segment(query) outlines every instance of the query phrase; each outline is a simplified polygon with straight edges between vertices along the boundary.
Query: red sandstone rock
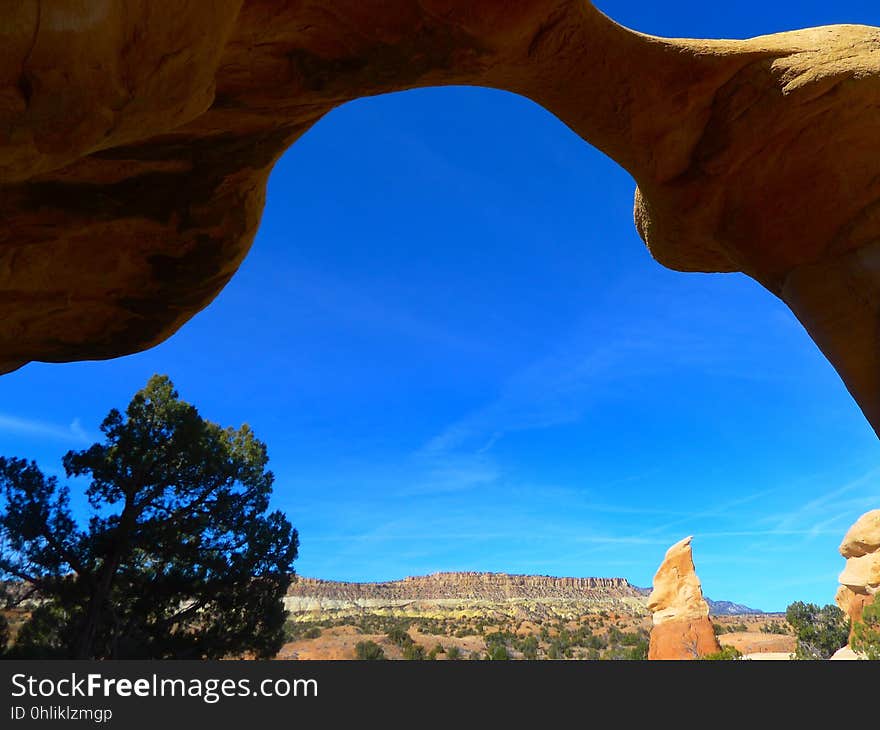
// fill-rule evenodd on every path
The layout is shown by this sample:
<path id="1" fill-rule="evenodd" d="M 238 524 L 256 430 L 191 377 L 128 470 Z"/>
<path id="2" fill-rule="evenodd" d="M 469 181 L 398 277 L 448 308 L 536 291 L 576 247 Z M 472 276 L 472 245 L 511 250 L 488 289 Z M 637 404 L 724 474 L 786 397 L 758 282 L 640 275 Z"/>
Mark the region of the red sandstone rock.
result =
<path id="1" fill-rule="evenodd" d="M 677 660 L 695 659 L 721 650 L 709 617 L 709 607 L 702 594 L 701 584 L 696 574 L 692 557 L 691 537 L 687 537 L 670 547 L 653 580 L 654 589 L 648 600 L 648 607 L 653 613 L 653 627 L 651 633 L 648 660 L 666 659 Z"/>
<path id="2" fill-rule="evenodd" d="M 721 650 L 711 622 L 708 618 L 679 621 L 673 620 L 652 626 L 648 656 L 648 660 L 694 660 Z"/>

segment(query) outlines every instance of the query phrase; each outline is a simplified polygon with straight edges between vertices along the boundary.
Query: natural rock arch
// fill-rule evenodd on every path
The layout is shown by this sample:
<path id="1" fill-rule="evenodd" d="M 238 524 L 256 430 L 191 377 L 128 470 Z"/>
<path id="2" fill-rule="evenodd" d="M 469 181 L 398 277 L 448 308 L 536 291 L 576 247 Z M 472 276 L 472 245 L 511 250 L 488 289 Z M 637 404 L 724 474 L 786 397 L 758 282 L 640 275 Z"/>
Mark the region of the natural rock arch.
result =
<path id="1" fill-rule="evenodd" d="M 166 339 L 217 295 L 245 257 L 259 223 L 268 173 L 282 152 L 330 109 L 357 97 L 426 86 L 465 84 L 503 88 L 533 99 L 627 169 L 638 182 L 634 220 L 656 260 L 678 271 L 742 271 L 786 302 L 829 359 L 877 432 L 880 422 L 880 29 L 863 26 L 830 26 L 739 41 L 660 39 L 617 26 L 584 0 L 199 0 L 93 2 L 32 0 L 0 7 L 0 296 L 0 373 L 34 360 L 57 362 L 115 357 L 145 349 Z"/>

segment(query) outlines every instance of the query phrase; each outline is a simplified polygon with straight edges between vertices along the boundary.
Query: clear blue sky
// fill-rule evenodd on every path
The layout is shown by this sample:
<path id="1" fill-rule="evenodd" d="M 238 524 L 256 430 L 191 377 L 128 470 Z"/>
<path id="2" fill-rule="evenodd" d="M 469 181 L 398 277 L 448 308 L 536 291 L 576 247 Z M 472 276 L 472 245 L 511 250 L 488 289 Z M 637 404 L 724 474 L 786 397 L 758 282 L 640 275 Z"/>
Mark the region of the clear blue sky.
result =
<path id="1" fill-rule="evenodd" d="M 647 587 L 669 544 L 693 533 L 696 566 L 707 595 L 780 611 L 793 600 L 832 602 L 843 561 L 836 549 L 847 527 L 866 510 L 880 507 L 880 444 L 836 374 L 785 306 L 745 276 L 685 274 L 668 271 L 652 260 L 631 223 L 634 184 L 630 176 L 529 100 L 493 90 L 448 87 L 356 101 L 328 115 L 285 155 L 272 174 L 263 224 L 248 260 L 217 300 L 161 347 L 114 361 L 56 365 L 33 364 L 0 379 L 0 454 L 33 457 L 48 471 L 58 471 L 65 450 L 85 447 L 99 436 L 97 426 L 110 407 L 123 407 L 153 372 L 166 373 L 204 416 L 228 426 L 248 422 L 268 445 L 276 483 L 273 505 L 286 511 L 301 535 L 299 574 L 330 579 L 382 580 L 443 570 L 476 570 L 580 576 L 622 576 Z M 880 23 L 876 2 L 605 2 L 599 9 L 637 30 L 668 36 L 741 37 L 834 22 Z"/>

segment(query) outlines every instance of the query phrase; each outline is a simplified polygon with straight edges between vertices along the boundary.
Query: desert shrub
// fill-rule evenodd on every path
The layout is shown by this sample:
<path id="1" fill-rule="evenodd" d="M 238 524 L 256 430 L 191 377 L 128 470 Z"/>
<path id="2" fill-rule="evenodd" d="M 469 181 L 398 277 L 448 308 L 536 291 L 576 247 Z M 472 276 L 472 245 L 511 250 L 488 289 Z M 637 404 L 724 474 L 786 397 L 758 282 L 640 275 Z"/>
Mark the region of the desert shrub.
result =
<path id="1" fill-rule="evenodd" d="M 502 644 L 495 644 L 488 650 L 488 656 L 489 660 L 497 661 L 498 660 L 509 660 L 510 656 L 506 647 Z"/>
<path id="2" fill-rule="evenodd" d="M 415 643 L 410 640 L 410 643 L 403 648 L 403 658 L 406 660 L 425 660 L 427 657 L 424 649 L 422 646 Z"/>
<path id="3" fill-rule="evenodd" d="M 604 658 L 612 660 L 639 661 L 647 659 L 648 651 L 648 642 L 646 641 L 633 646 L 615 645 L 608 649 L 605 653 Z"/>
<path id="4" fill-rule="evenodd" d="M 732 646 L 724 646 L 721 651 L 706 655 L 700 658 L 703 660 L 715 661 L 720 660 L 736 660 L 741 658 L 742 654 L 739 650 Z"/>
<path id="5" fill-rule="evenodd" d="M 520 641 L 517 648 L 521 651 L 525 660 L 533 660 L 537 659 L 538 641 L 536 637 L 532 636 L 528 636 Z"/>
<path id="6" fill-rule="evenodd" d="M 768 622 L 760 627 L 760 631 L 763 633 L 772 634 L 787 635 L 789 632 L 785 624 L 777 622 Z"/>
<path id="7" fill-rule="evenodd" d="M 396 626 L 387 631 L 386 635 L 392 643 L 401 648 L 405 648 L 414 642 L 407 632 L 403 628 Z"/>
<path id="8" fill-rule="evenodd" d="M 448 660 L 461 660 L 462 656 L 461 650 L 456 646 L 450 646 L 446 651 L 446 655 Z"/>
<path id="9" fill-rule="evenodd" d="M 872 603 L 864 607 L 861 619 L 854 624 L 853 628 L 852 649 L 865 655 L 867 659 L 874 660 L 880 659 L 880 598 L 876 597 Z"/>
<path id="10" fill-rule="evenodd" d="M 447 653 L 443 646 L 439 642 L 429 651 L 428 656 L 428 660 L 435 660 L 438 655 L 442 653 Z"/>
<path id="11" fill-rule="evenodd" d="M 621 645 L 622 646 L 638 646 L 645 641 L 646 641 L 647 637 L 643 632 L 621 632 L 616 629 L 612 628 L 612 631 L 609 635 L 609 642 Z"/>
<path id="12" fill-rule="evenodd" d="M 647 658 L 649 643 L 649 634 L 641 628 L 635 632 L 623 632 L 612 626 L 608 632 L 607 649 L 601 658 L 612 660 L 643 660 Z M 594 642 L 591 647 L 597 649 L 602 645 L 598 642 Z"/>
<path id="13" fill-rule="evenodd" d="M 302 637 L 306 639 L 312 639 L 319 638 L 322 632 L 320 628 L 316 627 L 312 627 L 303 632 Z"/>
<path id="14" fill-rule="evenodd" d="M 356 657 L 359 660 L 381 660 L 385 659 L 384 651 L 381 646 L 370 640 L 358 642 L 355 647 Z"/>
<path id="15" fill-rule="evenodd" d="M 820 609 L 816 604 L 800 602 L 796 602 L 789 605 L 786 611 L 786 619 L 793 628 L 797 639 L 795 658 L 807 660 L 827 659 L 836 651 L 847 644 L 849 632 L 849 621 L 841 609 L 831 603 Z"/>
<path id="16" fill-rule="evenodd" d="M 573 649 L 569 644 L 557 637 L 550 642 L 546 652 L 548 659 L 554 660 L 573 657 Z"/>
<path id="17" fill-rule="evenodd" d="M 485 639 L 487 646 L 492 645 L 506 645 L 508 641 L 515 640 L 516 636 L 508 632 L 496 631 L 485 635 L 484 639 Z"/>

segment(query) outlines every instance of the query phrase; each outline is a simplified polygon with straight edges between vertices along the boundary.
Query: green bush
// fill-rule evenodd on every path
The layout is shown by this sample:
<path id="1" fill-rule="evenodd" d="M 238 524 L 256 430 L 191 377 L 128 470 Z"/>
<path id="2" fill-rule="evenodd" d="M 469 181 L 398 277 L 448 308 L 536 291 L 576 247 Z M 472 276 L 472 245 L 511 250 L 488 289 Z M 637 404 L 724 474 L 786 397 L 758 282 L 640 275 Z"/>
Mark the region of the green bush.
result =
<path id="1" fill-rule="evenodd" d="M 321 629 L 317 627 L 311 627 L 302 634 L 303 638 L 308 639 L 313 639 L 321 637 Z"/>
<path id="2" fill-rule="evenodd" d="M 462 656 L 461 650 L 456 646 L 450 646 L 446 651 L 446 655 L 448 660 L 461 660 Z"/>
<path id="3" fill-rule="evenodd" d="M 384 650 L 379 645 L 372 641 L 367 640 L 358 642 L 355 648 L 357 660 L 384 660 L 385 658 Z"/>
<path id="4" fill-rule="evenodd" d="M 393 627 L 385 634 L 391 642 L 401 648 L 405 648 L 413 643 L 412 639 L 407 632 L 407 631 L 399 627 Z"/>
<path id="5" fill-rule="evenodd" d="M 784 623 L 769 622 L 761 627 L 760 631 L 764 633 L 785 635 L 789 633 L 789 631 Z"/>
<path id="6" fill-rule="evenodd" d="M 847 617 L 837 606 L 829 604 L 820 609 L 816 604 L 800 602 L 796 602 L 789 605 L 786 611 L 786 619 L 793 628 L 797 638 L 796 659 L 810 660 L 827 659 L 836 651 L 847 644 L 850 627 Z"/>
<path id="7" fill-rule="evenodd" d="M 406 660 L 425 660 L 427 657 L 424 648 L 420 645 L 416 644 L 410 640 L 411 643 L 405 646 L 403 650 L 403 658 Z"/>
<path id="8" fill-rule="evenodd" d="M 706 655 L 701 658 L 704 660 L 712 661 L 723 660 L 736 660 L 741 658 L 742 654 L 739 650 L 732 646 L 724 646 L 721 651 Z"/>
<path id="9" fill-rule="evenodd" d="M 536 637 L 532 636 L 528 636 L 518 643 L 518 648 L 522 653 L 525 660 L 533 660 L 537 659 L 538 641 Z"/>
<path id="10" fill-rule="evenodd" d="M 875 596 L 874 602 L 864 607 L 861 619 L 854 624 L 853 628 L 852 649 L 865 655 L 867 659 L 874 660 L 880 659 L 880 598 Z"/>

